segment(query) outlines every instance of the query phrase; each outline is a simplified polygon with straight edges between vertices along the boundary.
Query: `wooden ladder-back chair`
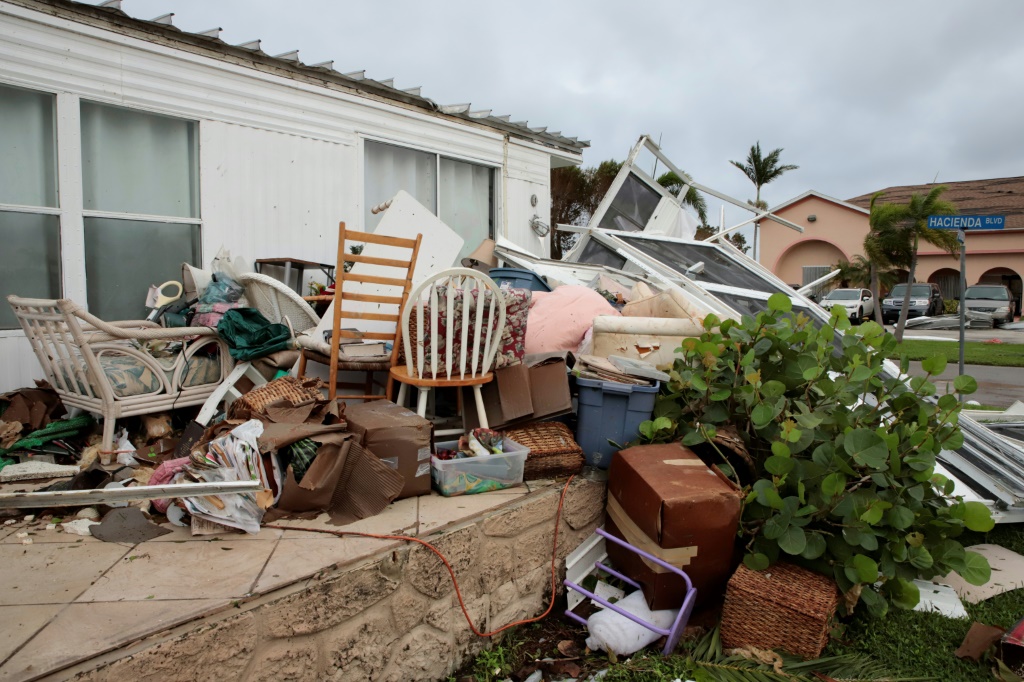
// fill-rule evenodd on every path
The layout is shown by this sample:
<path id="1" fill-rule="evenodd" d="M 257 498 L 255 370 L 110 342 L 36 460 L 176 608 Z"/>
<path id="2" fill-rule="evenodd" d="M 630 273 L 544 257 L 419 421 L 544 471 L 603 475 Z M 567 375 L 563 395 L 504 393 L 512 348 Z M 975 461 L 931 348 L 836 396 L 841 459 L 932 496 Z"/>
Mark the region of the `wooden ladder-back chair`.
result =
<path id="1" fill-rule="evenodd" d="M 305 301 L 331 301 L 333 305 L 332 335 L 329 356 L 322 351 L 322 339 L 312 339 L 312 343 L 304 344 L 300 354 L 298 377 L 305 377 L 306 363 L 311 360 L 329 366 L 329 398 L 335 399 L 338 388 L 363 389 L 363 394 L 342 394 L 340 398 L 369 400 L 390 399 L 392 391 L 392 381 L 389 374 L 385 395 L 373 394 L 373 372 L 387 372 L 397 363 L 400 335 L 398 326 L 402 310 L 409 295 L 422 236 L 418 234 L 414 239 L 379 235 L 347 229 L 342 221 L 339 225 L 339 236 L 334 295 L 305 297 Z M 388 358 L 341 357 L 339 339 L 391 341 L 394 345 Z M 346 247 L 352 243 L 409 249 L 409 260 L 376 256 L 366 253 L 346 253 Z M 371 265 L 398 270 L 395 277 L 361 274 L 355 266 L 352 273 L 344 271 L 346 262 Z M 342 320 L 355 321 L 351 326 L 358 327 L 360 321 L 387 322 L 387 331 L 367 331 L 342 329 Z M 353 302 L 371 303 L 394 307 L 394 312 L 374 312 L 356 311 L 344 305 Z M 339 371 L 365 372 L 365 379 L 363 383 L 337 381 Z M 372 293 L 366 293 L 367 286 L 360 287 L 361 291 L 345 290 L 346 283 L 372 285 Z"/>
<path id="2" fill-rule="evenodd" d="M 428 393 L 431 388 L 472 386 L 481 427 L 488 427 L 480 387 L 493 379 L 492 369 L 506 322 L 506 303 L 501 291 L 491 278 L 481 272 L 466 268 L 452 268 L 440 272 L 418 285 L 404 308 L 401 327 L 406 365 L 391 368 L 391 377 L 401 383 L 397 403 L 404 406 L 408 384 L 419 389 L 417 413 L 425 417 Z M 410 318 L 415 313 L 416 339 L 410 339 Z M 424 319 L 429 305 L 429 319 Z"/>

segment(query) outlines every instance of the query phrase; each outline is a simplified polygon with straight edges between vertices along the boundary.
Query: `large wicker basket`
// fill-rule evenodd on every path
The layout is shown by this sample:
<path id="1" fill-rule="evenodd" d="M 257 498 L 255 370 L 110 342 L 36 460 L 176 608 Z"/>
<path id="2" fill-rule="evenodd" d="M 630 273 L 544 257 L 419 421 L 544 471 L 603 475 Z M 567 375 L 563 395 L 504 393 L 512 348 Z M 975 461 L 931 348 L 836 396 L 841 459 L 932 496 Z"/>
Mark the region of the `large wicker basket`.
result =
<path id="1" fill-rule="evenodd" d="M 571 475 L 579 472 L 585 461 L 582 448 L 576 443 L 569 428 L 559 422 L 547 422 L 504 431 L 504 436 L 530 449 L 524 471 L 524 480 L 533 480 Z"/>
<path id="2" fill-rule="evenodd" d="M 828 641 L 831 621 L 839 601 L 839 594 L 834 582 L 827 577 L 793 565 L 779 563 L 762 572 L 749 570 L 742 563 L 728 583 L 722 618 L 721 633 L 723 645 L 728 648 L 753 647 L 764 649 L 781 649 L 806 658 L 819 657 Z"/>

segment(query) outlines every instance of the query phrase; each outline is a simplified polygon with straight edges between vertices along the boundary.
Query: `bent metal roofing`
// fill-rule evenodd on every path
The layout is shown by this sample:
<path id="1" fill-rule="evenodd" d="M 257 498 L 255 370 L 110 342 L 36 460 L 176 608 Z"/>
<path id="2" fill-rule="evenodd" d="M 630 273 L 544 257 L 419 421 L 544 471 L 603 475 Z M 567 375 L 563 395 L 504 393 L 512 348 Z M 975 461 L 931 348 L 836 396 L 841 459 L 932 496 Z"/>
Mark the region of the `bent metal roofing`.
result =
<path id="1" fill-rule="evenodd" d="M 1003 178 L 889 187 L 883 190 L 882 202 L 905 203 L 912 194 L 925 194 L 938 185 L 945 185 L 947 189 L 942 198 L 955 204 L 960 214 L 967 215 L 1006 215 L 1006 229 L 1024 229 L 1024 177 Z M 874 193 L 870 193 L 847 200 L 850 203 L 867 208 Z"/>
<path id="2" fill-rule="evenodd" d="M 194 51 L 200 50 L 208 56 L 221 59 L 242 58 L 254 66 L 273 66 L 290 72 L 297 77 L 311 77 L 320 84 L 339 86 L 367 96 L 372 96 L 425 110 L 437 116 L 457 119 L 484 126 L 549 147 L 577 154 L 591 145 L 589 140 L 581 140 L 541 126 L 530 126 L 527 121 L 512 121 L 510 115 L 493 115 L 490 109 L 474 109 L 470 103 L 441 105 L 422 95 L 420 87 L 396 88 L 392 78 L 380 80 L 367 78 L 364 71 L 339 72 L 331 61 L 311 64 L 301 62 L 298 49 L 273 56 L 262 51 L 260 39 L 232 45 L 220 39 L 221 27 L 193 33 L 181 30 L 173 25 L 173 12 L 147 21 L 133 17 L 121 10 L 122 0 L 107 0 L 95 5 L 67 0 L 6 0 L 26 7 L 120 32 L 135 31 L 148 40 Z"/>

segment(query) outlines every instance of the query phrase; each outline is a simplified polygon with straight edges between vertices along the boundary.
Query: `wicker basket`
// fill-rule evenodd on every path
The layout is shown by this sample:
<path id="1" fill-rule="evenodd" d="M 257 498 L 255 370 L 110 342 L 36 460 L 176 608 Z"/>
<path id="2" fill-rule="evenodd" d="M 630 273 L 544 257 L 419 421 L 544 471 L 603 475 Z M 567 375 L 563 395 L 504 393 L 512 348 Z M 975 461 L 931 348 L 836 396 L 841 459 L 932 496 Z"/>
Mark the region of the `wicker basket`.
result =
<path id="1" fill-rule="evenodd" d="M 262 412 L 266 406 L 281 400 L 286 399 L 294 405 L 305 404 L 312 401 L 325 399 L 320 389 L 324 384 L 319 378 L 306 378 L 301 380 L 291 376 L 284 376 L 252 390 L 238 398 L 231 406 L 230 412 L 232 416 L 242 413 L 252 414 Z"/>
<path id="2" fill-rule="evenodd" d="M 754 647 L 765 649 L 781 649 L 808 659 L 819 657 L 828 641 L 831 620 L 837 607 L 839 596 L 835 583 L 827 577 L 793 565 L 779 563 L 762 572 L 750 570 L 741 564 L 728 584 L 722 618 L 721 637 L 725 648 Z"/>
<path id="3" fill-rule="evenodd" d="M 559 422 L 547 422 L 516 429 L 504 430 L 504 435 L 514 441 L 530 449 L 525 465 L 524 480 L 532 480 L 572 475 L 579 472 L 585 461 L 582 448 L 576 443 L 569 428 Z"/>

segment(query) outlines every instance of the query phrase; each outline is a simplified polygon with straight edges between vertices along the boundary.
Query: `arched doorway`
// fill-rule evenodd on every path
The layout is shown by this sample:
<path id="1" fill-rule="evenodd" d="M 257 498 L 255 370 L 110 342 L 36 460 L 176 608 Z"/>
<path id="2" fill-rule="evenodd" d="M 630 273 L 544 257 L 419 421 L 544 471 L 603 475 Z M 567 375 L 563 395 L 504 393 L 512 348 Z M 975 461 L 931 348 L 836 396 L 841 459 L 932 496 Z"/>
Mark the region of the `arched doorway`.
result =
<path id="1" fill-rule="evenodd" d="M 944 299 L 949 300 L 958 300 L 960 296 L 960 275 L 959 271 L 951 268 L 940 268 L 930 275 L 927 282 L 937 284 Z"/>
<path id="2" fill-rule="evenodd" d="M 848 256 L 833 243 L 819 239 L 808 239 L 792 245 L 780 255 L 773 270 L 777 276 L 796 287 L 803 286 L 834 270 L 840 261 L 850 260 Z M 837 283 L 833 282 L 820 287 L 812 296 L 835 287 Z"/>
<path id="3" fill-rule="evenodd" d="M 1022 315 L 1022 295 L 1024 295 L 1024 287 L 1021 276 L 1011 269 L 1003 267 L 998 267 L 986 271 L 978 280 L 977 284 L 1002 284 L 1009 288 L 1016 303 L 1016 314 Z"/>

